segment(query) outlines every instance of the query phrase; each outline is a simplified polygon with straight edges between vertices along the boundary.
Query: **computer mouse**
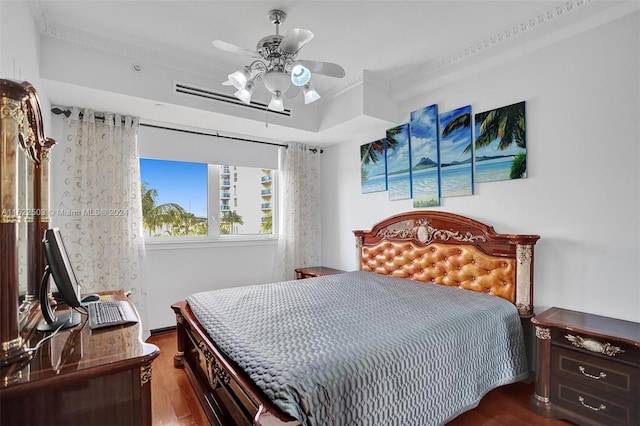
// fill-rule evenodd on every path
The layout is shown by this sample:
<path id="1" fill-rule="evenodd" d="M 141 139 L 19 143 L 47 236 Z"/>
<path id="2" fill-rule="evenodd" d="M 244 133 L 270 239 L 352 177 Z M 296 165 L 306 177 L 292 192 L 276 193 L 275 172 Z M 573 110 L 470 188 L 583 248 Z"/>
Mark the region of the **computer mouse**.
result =
<path id="1" fill-rule="evenodd" d="M 98 294 L 89 294 L 82 297 L 81 302 L 82 303 L 87 303 L 97 301 L 101 298 L 100 297 Z"/>

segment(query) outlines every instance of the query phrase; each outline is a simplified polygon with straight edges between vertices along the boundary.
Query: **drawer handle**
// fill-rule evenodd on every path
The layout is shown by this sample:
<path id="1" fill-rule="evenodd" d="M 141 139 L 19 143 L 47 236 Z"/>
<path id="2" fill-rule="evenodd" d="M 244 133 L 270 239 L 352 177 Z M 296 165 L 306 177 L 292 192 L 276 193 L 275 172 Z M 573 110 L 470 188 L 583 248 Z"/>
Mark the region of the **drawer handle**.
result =
<path id="1" fill-rule="evenodd" d="M 605 406 L 607 405 L 602 404 L 601 403 L 599 407 L 595 407 L 585 403 L 584 401 L 585 401 L 584 397 L 580 396 L 579 397 L 578 399 L 582 406 L 583 406 L 594 411 L 605 411 L 607 407 Z"/>
<path id="2" fill-rule="evenodd" d="M 589 378 L 597 380 L 602 379 L 607 377 L 607 374 L 603 372 L 601 372 L 600 371 L 599 376 L 595 376 L 588 373 L 587 374 L 584 367 L 580 365 L 579 368 L 580 372 L 585 376 Z"/>

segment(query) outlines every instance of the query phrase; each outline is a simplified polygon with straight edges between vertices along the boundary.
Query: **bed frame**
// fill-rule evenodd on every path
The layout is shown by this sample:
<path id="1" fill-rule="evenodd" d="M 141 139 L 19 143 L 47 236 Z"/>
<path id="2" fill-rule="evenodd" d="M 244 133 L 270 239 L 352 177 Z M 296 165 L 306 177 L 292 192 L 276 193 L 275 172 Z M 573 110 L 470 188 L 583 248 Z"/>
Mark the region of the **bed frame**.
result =
<path id="1" fill-rule="evenodd" d="M 492 294 L 510 301 L 517 307 L 526 330 L 533 313 L 533 267 L 534 247 L 539 235 L 521 235 L 497 234 L 492 227 L 466 217 L 440 211 L 412 211 L 390 217 L 376 224 L 370 231 L 356 230 L 357 263 L 361 270 Z M 172 305 L 177 323 L 177 353 L 174 359 L 174 365 L 185 370 L 211 423 L 217 425 L 296 426 L 301 424 L 280 411 L 233 361 L 227 358 L 210 339 L 193 314 L 185 300 Z"/>

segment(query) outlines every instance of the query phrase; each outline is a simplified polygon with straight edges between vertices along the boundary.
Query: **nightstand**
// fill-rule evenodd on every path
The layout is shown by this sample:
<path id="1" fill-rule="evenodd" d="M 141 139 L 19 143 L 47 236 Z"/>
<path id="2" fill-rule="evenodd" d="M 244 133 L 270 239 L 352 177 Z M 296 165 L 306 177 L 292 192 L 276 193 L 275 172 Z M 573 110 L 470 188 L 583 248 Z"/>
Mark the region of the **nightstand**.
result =
<path id="1" fill-rule="evenodd" d="M 640 324 L 606 317 L 558 308 L 552 308 L 531 319 L 535 327 L 536 341 L 536 377 L 535 392 L 530 401 L 530 409 L 540 416 L 566 419 L 583 425 L 640 425 Z"/>
<path id="2" fill-rule="evenodd" d="M 313 277 L 317 277 L 327 275 L 339 274 L 347 271 L 345 271 L 326 267 L 320 266 L 316 267 L 310 267 L 296 268 L 295 270 L 297 277 L 297 279 L 301 279 Z"/>

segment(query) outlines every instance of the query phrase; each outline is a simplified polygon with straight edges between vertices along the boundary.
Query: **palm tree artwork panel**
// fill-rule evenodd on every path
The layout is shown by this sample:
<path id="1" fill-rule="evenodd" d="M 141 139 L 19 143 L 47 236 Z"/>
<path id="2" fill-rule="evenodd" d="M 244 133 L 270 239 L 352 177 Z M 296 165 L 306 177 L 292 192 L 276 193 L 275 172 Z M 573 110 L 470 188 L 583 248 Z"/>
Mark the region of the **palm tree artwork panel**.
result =
<path id="1" fill-rule="evenodd" d="M 387 190 L 386 150 L 386 140 L 383 138 L 360 146 L 361 174 L 361 194 L 385 191 Z"/>
<path id="2" fill-rule="evenodd" d="M 441 131 L 439 144 L 440 160 L 440 174 L 441 196 L 446 197 L 473 195 L 473 164 L 471 116 L 471 106 L 468 105 L 448 112 L 440 113 L 439 124 Z"/>
<path id="3" fill-rule="evenodd" d="M 410 144 L 410 135 L 409 122 L 386 130 L 386 152 L 387 174 L 389 200 L 399 200 L 412 198 L 411 177 Z"/>
<path id="4" fill-rule="evenodd" d="M 411 112 L 410 117 L 411 177 L 414 208 L 434 207 L 440 205 L 439 147 L 438 109 L 436 104 Z"/>
<path id="5" fill-rule="evenodd" d="M 527 177 L 527 162 L 525 101 L 480 113 L 475 115 L 475 182 L 485 182 L 525 178 Z"/>

